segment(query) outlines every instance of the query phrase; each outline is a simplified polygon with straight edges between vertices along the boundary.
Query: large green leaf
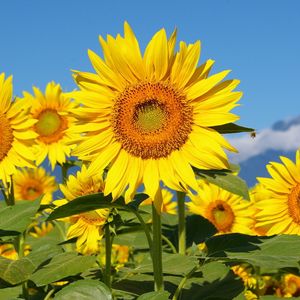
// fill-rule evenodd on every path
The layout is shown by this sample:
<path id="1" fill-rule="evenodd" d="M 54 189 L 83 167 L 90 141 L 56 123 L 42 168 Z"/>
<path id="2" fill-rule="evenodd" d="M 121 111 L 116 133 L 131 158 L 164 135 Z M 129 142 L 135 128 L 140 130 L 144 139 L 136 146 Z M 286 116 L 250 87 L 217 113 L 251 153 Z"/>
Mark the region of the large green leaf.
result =
<path id="1" fill-rule="evenodd" d="M 13 206 L 9 206 L 5 207 L 0 210 L 0 233 L 2 236 L 7 235 L 11 235 L 9 231 L 21 233 L 26 230 L 32 219 L 39 208 L 40 202 L 37 200 L 33 201 L 21 201 L 17 203 L 17 204 Z"/>
<path id="2" fill-rule="evenodd" d="M 207 181 L 220 187 L 232 193 L 240 196 L 247 200 L 249 200 L 248 186 L 244 180 L 237 176 L 232 174 L 230 170 L 202 170 L 194 168 L 195 173 L 202 178 L 207 180 Z"/>
<path id="3" fill-rule="evenodd" d="M 0 289 L 0 300 L 6 300 L 16 298 L 22 293 L 22 289 L 21 286 L 15 286 L 17 287 L 12 287 L 8 288 Z"/>
<path id="4" fill-rule="evenodd" d="M 81 273 L 89 268 L 94 264 L 96 260 L 96 256 L 80 256 L 74 252 L 66 252 L 68 253 L 63 253 L 56 256 L 46 265 L 41 268 L 34 273 L 30 278 L 37 286 L 42 286 L 62 279 L 69 276 L 73 276 Z"/>
<path id="5" fill-rule="evenodd" d="M 199 299 L 204 300 L 230 300 L 241 293 L 244 288 L 244 286 L 241 280 L 236 278 L 229 268 L 222 264 L 218 262 L 212 262 L 207 264 L 206 264 L 200 268 L 202 275 L 201 277 L 197 272 L 196 277 L 188 278 L 182 292 L 182 299 L 197 300 Z"/>
<path id="6" fill-rule="evenodd" d="M 169 298 L 170 293 L 166 291 L 159 291 L 157 292 L 150 292 L 142 295 L 137 298 L 137 300 L 168 300 Z"/>
<path id="7" fill-rule="evenodd" d="M 198 258 L 190 256 L 186 256 L 179 254 L 171 254 L 163 253 L 162 259 L 163 265 L 163 274 L 180 275 L 184 275 L 191 271 L 198 263 Z M 153 273 L 153 268 L 152 261 L 149 254 L 138 266 L 133 269 L 129 268 L 125 268 L 122 270 L 127 272 L 132 274 L 145 273 Z"/>
<path id="8" fill-rule="evenodd" d="M 225 235 L 221 235 L 213 237 L 207 240 L 206 243 L 208 250 L 208 256 L 213 257 L 224 258 L 229 261 L 238 262 L 246 262 L 261 268 L 261 272 L 273 272 L 281 268 L 285 268 L 290 267 L 299 268 L 300 254 L 299 250 L 300 248 L 300 236 L 294 235 L 280 235 L 272 237 L 260 237 L 237 234 L 229 234 Z"/>
<path id="9" fill-rule="evenodd" d="M 103 283 L 96 280 L 87 279 L 83 280 L 80 280 L 70 284 L 58 292 L 55 296 L 54 300 L 89 300 L 94 299 L 109 300 L 113 299 L 111 293 L 108 287 Z"/>
<path id="10" fill-rule="evenodd" d="M 234 133 L 249 132 L 254 132 L 256 131 L 252 128 L 250 128 L 238 125 L 234 123 L 227 123 L 227 124 L 211 127 L 217 131 L 222 134 Z"/>
<path id="11" fill-rule="evenodd" d="M 14 285 L 22 282 L 28 280 L 30 276 L 34 271 L 41 263 L 46 261 L 57 254 L 61 253 L 61 248 L 57 246 L 44 245 L 44 246 L 40 248 L 35 251 L 32 251 L 29 255 L 18 260 L 10 260 L 0 256 L 0 278 L 9 283 Z"/>
<path id="12" fill-rule="evenodd" d="M 104 208 L 121 208 L 129 210 L 137 209 L 135 208 L 138 207 L 139 203 L 143 201 L 149 197 L 144 194 L 139 194 L 135 196 L 135 200 L 133 202 L 126 205 L 122 196 L 113 203 L 111 195 L 105 196 L 101 193 L 95 193 L 97 194 L 92 194 L 80 197 L 77 198 L 71 201 L 66 204 L 56 208 L 50 215 L 47 220 L 49 221 L 52 220 L 78 214 L 89 211 Z"/>

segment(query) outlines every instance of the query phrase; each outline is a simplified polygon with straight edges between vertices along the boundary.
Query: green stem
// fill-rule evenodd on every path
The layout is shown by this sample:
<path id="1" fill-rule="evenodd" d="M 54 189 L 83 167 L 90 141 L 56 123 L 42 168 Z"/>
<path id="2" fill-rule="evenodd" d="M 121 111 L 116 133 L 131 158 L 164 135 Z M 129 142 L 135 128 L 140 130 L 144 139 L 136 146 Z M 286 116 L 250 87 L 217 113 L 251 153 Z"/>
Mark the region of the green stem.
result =
<path id="1" fill-rule="evenodd" d="M 52 298 L 50 297 L 54 294 L 55 290 L 56 289 L 53 289 L 49 291 L 45 297 L 44 300 L 48 300 Z"/>
<path id="2" fill-rule="evenodd" d="M 9 185 L 8 200 L 8 205 L 11 206 L 15 205 L 14 189 L 13 178 L 11 175 L 11 180 Z"/>
<path id="3" fill-rule="evenodd" d="M 61 167 L 62 183 L 65 184 L 67 180 L 68 166 L 68 164 L 66 163 L 64 163 L 60 165 Z"/>
<path id="4" fill-rule="evenodd" d="M 105 229 L 105 255 L 106 253 L 105 260 L 105 269 L 104 278 L 104 282 L 110 290 L 111 288 L 111 252 L 112 248 L 111 235 L 109 227 L 109 224 L 106 224 Z"/>
<path id="5" fill-rule="evenodd" d="M 139 212 L 134 209 L 129 210 L 134 213 L 138 219 L 141 225 L 142 226 L 146 236 L 148 243 L 150 251 L 150 254 L 152 258 L 152 253 L 153 243 L 150 231 L 147 225 L 144 221 Z"/>
<path id="6" fill-rule="evenodd" d="M 162 235 L 162 239 L 170 248 L 175 255 L 177 252 L 177 251 L 174 245 L 173 244 L 166 236 Z"/>
<path id="7" fill-rule="evenodd" d="M 185 255 L 186 251 L 186 232 L 185 213 L 185 193 L 183 192 L 177 192 L 178 213 L 178 240 L 179 254 Z"/>
<path id="8" fill-rule="evenodd" d="M 158 213 L 153 203 L 152 205 L 152 209 L 153 231 L 153 238 L 152 257 L 154 274 L 155 290 L 156 291 L 163 291 L 164 289 L 163 277 L 162 258 L 162 242 L 161 221 L 161 217 L 160 213 Z"/>
<path id="9" fill-rule="evenodd" d="M 184 286 L 186 282 L 198 268 L 198 266 L 195 266 L 181 281 L 178 286 L 176 290 L 172 299 L 172 300 L 176 300 L 179 299 L 180 294 L 182 289 Z"/>

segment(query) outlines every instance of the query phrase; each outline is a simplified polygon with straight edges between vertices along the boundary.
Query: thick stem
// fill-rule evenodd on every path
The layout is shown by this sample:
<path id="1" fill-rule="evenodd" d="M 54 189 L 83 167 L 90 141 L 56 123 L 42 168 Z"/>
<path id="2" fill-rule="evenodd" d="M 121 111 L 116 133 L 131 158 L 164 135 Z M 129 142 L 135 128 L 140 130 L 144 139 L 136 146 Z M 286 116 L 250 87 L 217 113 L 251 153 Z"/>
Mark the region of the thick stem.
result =
<path id="1" fill-rule="evenodd" d="M 106 253 L 105 259 L 104 282 L 111 290 L 111 252 L 112 248 L 111 235 L 109 227 L 109 224 L 106 224 L 105 229 L 105 255 Z"/>
<path id="2" fill-rule="evenodd" d="M 185 213 L 185 193 L 183 192 L 177 192 L 178 213 L 178 240 L 179 254 L 185 255 L 186 249 L 186 232 Z"/>
<path id="3" fill-rule="evenodd" d="M 161 235 L 162 237 L 161 224 L 161 217 L 160 213 L 158 213 L 153 203 L 152 205 L 152 209 L 153 231 L 153 238 L 152 257 L 154 274 L 155 290 L 156 291 L 160 291 L 164 290 L 163 278 L 162 257 L 162 240 Z"/>

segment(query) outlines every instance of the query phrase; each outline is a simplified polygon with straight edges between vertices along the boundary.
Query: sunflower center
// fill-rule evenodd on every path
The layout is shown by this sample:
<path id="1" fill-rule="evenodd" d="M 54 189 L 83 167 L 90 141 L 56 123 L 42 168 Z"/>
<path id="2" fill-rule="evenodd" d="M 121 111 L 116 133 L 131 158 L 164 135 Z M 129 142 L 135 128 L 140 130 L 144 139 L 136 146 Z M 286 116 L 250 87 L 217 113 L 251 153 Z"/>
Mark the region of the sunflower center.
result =
<path id="1" fill-rule="evenodd" d="M 298 184 L 295 188 L 294 187 L 288 197 L 288 207 L 289 213 L 292 218 L 296 223 L 300 224 L 300 184 Z"/>
<path id="2" fill-rule="evenodd" d="M 30 181 L 26 183 L 22 189 L 21 193 L 22 197 L 22 200 L 31 200 L 29 201 L 36 200 L 41 194 L 42 196 L 43 190 L 41 186 L 41 183 L 34 180 L 28 180 Z"/>
<path id="3" fill-rule="evenodd" d="M 155 100 L 149 100 L 144 103 L 138 104 L 135 109 L 134 121 L 136 126 L 137 130 L 139 130 L 143 133 L 152 133 L 161 129 L 165 123 L 167 116 L 165 109 L 165 107 Z"/>
<path id="4" fill-rule="evenodd" d="M 46 143 L 51 143 L 55 142 L 59 140 L 63 137 L 63 131 L 68 128 L 67 127 L 67 123 L 66 119 L 58 114 L 56 110 L 50 109 L 46 109 L 41 112 L 37 117 L 38 121 L 35 125 L 35 129 L 36 131 L 39 135 L 39 139 Z"/>
<path id="5" fill-rule="evenodd" d="M 207 211 L 208 218 L 214 225 L 218 230 L 218 231 L 225 232 L 229 232 L 231 229 L 233 225 L 235 217 L 231 208 L 227 203 L 221 200 L 218 200 L 210 204 Z"/>
<path id="6" fill-rule="evenodd" d="M 12 146 L 13 140 L 14 139 L 13 135 L 13 131 L 8 120 L 7 119 L 1 112 L 0 115 L 0 138 L 1 136 L 0 143 L 0 161 L 1 161 L 5 158 Z"/>
<path id="7" fill-rule="evenodd" d="M 189 106 L 184 95 L 175 89 L 170 84 L 161 82 L 155 83 L 144 82 L 127 88 L 116 98 L 111 119 L 112 125 L 116 140 L 121 143 L 123 149 L 134 156 L 146 159 L 158 159 L 167 156 L 184 145 L 192 128 L 193 119 L 192 118 L 192 107 Z"/>

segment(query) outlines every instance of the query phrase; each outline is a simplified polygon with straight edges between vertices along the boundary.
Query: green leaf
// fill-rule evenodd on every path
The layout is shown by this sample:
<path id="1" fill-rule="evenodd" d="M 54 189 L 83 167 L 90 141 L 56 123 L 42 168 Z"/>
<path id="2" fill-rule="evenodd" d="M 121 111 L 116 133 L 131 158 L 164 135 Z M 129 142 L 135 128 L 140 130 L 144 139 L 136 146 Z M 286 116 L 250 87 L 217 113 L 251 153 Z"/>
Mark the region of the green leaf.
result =
<path id="1" fill-rule="evenodd" d="M 181 299 L 198 300 L 198 299 L 205 300 L 230 300 L 241 293 L 244 289 L 244 286 L 241 280 L 236 278 L 231 270 L 226 266 L 221 263 L 217 262 L 211 262 L 202 266 L 200 269 L 202 276 L 199 276 L 199 272 L 195 273 L 195 277 L 188 278 L 186 282 L 182 291 L 182 295 Z"/>
<path id="2" fill-rule="evenodd" d="M 70 300 L 68 299 L 77 300 L 89 300 L 94 299 L 109 300 L 113 299 L 111 293 L 108 287 L 103 283 L 96 280 L 86 279 L 84 280 L 80 280 L 70 284 L 58 292 L 55 296 L 54 300 Z"/>
<path id="3" fill-rule="evenodd" d="M 240 262 L 246 262 L 252 264 L 253 266 L 260 267 L 261 273 L 268 272 L 275 272 L 279 269 L 288 267 L 293 268 L 299 268 L 300 254 L 299 250 L 300 248 L 300 236 L 294 235 L 280 235 L 272 237 L 260 237 L 237 234 L 227 234 L 213 237 L 207 240 L 206 243 L 208 250 L 208 256 L 213 257 L 221 257 L 226 258 L 227 261 Z"/>
<path id="4" fill-rule="evenodd" d="M 163 273 L 173 275 L 184 275 L 191 271 L 198 263 L 198 259 L 196 257 L 188 256 L 184 256 L 180 254 L 173 254 L 163 253 L 162 257 L 163 267 Z M 133 269 L 129 268 L 123 268 L 122 270 L 132 274 L 139 273 L 153 273 L 153 267 L 150 255 L 145 257 L 144 261 L 142 261 L 140 265 Z"/>
<path id="5" fill-rule="evenodd" d="M 159 291 L 157 292 L 150 292 L 142 295 L 137 298 L 137 300 L 168 300 L 169 298 L 170 293 L 166 291 Z"/>
<path id="6" fill-rule="evenodd" d="M 234 123 L 230 123 L 226 124 L 217 126 L 210 127 L 213 129 L 217 131 L 222 134 L 234 133 L 249 132 L 255 132 L 255 129 L 241 126 Z"/>
<path id="7" fill-rule="evenodd" d="M 247 200 L 250 200 L 248 191 L 248 187 L 245 181 L 239 177 L 230 173 L 232 171 L 228 170 L 205 170 L 195 169 L 194 167 L 195 173 L 204 179 L 205 179 L 209 182 L 218 186 L 221 188 L 226 190 L 232 193 L 240 196 Z"/>
<path id="8" fill-rule="evenodd" d="M 0 210 L 0 232 L 2 236 L 5 234 L 9 234 L 9 231 L 17 232 L 21 233 L 26 230 L 32 219 L 38 210 L 40 203 L 39 199 L 34 201 L 21 201 L 17 203 L 17 204 L 13 206 L 9 206 L 5 207 Z"/>
<path id="9" fill-rule="evenodd" d="M 94 264 L 96 260 L 96 256 L 80 256 L 76 254 L 78 253 L 72 252 L 66 252 L 68 253 L 63 253 L 56 256 L 46 265 L 41 268 L 34 273 L 30 278 L 37 286 L 42 286 L 62 279 L 69 276 L 73 276 L 78 274 L 88 269 Z"/>
<path id="10" fill-rule="evenodd" d="M 60 247 L 56 246 L 55 247 L 47 245 L 45 245 L 36 251 L 32 251 L 29 255 L 18 260 L 13 260 L 7 259 L 3 257 L 0 257 L 0 278 L 9 283 L 13 285 L 18 284 L 29 279 L 30 276 L 39 265 L 43 262 L 49 259 L 62 251 Z"/>
<path id="11" fill-rule="evenodd" d="M 133 203 L 126 205 L 123 196 L 113 202 L 111 195 L 105 196 L 101 193 L 95 193 L 97 194 L 92 194 L 79 197 L 71 201 L 66 204 L 56 208 L 49 216 L 47 220 L 49 221 L 52 220 L 78 214 L 89 211 L 104 208 L 121 208 L 129 210 L 133 210 L 144 198 L 144 200 L 148 197 L 144 194 L 137 194 L 134 198 L 138 200 L 133 201 Z"/>
<path id="12" fill-rule="evenodd" d="M 22 289 L 21 286 L 15 286 L 17 287 L 12 287 L 8 288 L 0 289 L 0 300 L 6 300 L 16 298 L 22 293 Z"/>

